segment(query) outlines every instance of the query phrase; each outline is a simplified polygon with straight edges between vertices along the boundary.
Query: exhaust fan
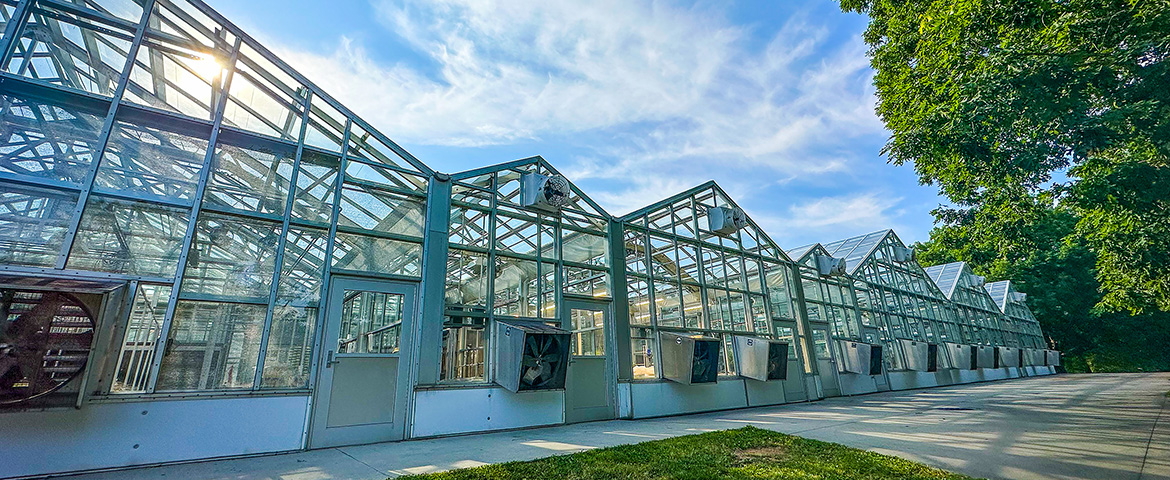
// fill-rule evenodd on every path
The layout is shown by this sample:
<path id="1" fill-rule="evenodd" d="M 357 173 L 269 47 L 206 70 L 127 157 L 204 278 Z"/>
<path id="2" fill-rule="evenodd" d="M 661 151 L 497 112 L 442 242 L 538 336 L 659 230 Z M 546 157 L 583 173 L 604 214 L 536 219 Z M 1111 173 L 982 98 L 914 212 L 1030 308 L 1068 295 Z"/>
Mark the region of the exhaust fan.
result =
<path id="1" fill-rule="evenodd" d="M 841 367 L 844 372 L 865 375 L 880 375 L 882 372 L 883 356 L 883 348 L 879 345 L 872 345 L 854 341 L 842 340 L 840 344 L 842 348 L 844 361 Z"/>
<path id="2" fill-rule="evenodd" d="M 741 208 L 737 207 L 720 206 L 707 208 L 709 229 L 713 232 L 722 235 L 729 235 L 747 226 L 747 218 L 745 213 Z"/>
<path id="3" fill-rule="evenodd" d="M 815 257 L 818 273 L 822 276 L 841 276 L 845 275 L 846 267 L 846 263 L 844 259 L 836 258 L 824 255 L 816 255 Z"/>
<path id="4" fill-rule="evenodd" d="M 1019 367 L 1021 366 L 1019 362 L 1020 358 L 1019 354 L 1016 348 L 1006 346 L 997 347 L 997 367 Z"/>
<path id="5" fill-rule="evenodd" d="M 735 336 L 733 343 L 737 365 L 737 371 L 740 376 L 760 381 L 777 380 L 785 380 L 787 376 L 788 343 L 782 341 L 748 336 Z"/>
<path id="6" fill-rule="evenodd" d="M 1012 301 L 1022 303 L 1026 302 L 1027 297 L 1027 293 L 1017 292 L 1012 292 L 1011 297 Z"/>
<path id="7" fill-rule="evenodd" d="M 901 246 L 894 246 L 894 261 L 901 263 L 912 262 L 916 260 L 916 252 L 913 248 Z"/>
<path id="8" fill-rule="evenodd" d="M 971 286 L 976 287 L 982 287 L 986 284 L 986 279 L 984 276 L 974 275 L 969 276 Z"/>
<path id="9" fill-rule="evenodd" d="M 662 353 L 663 376 L 667 379 L 687 385 L 699 383 L 713 383 L 717 381 L 721 342 L 718 338 L 685 335 L 663 332 L 659 334 Z"/>
<path id="10" fill-rule="evenodd" d="M 953 363 L 952 367 L 956 369 L 963 369 L 974 370 L 977 366 L 975 360 L 977 356 L 977 349 L 971 346 L 953 343 L 944 343 L 951 355 Z"/>
<path id="11" fill-rule="evenodd" d="M 1046 362 L 1046 366 L 1061 366 L 1061 355 L 1059 351 L 1053 350 L 1045 350 Z"/>
<path id="12" fill-rule="evenodd" d="M 569 203 L 571 195 L 571 188 L 567 179 L 560 175 L 546 175 L 534 173 L 527 173 L 522 176 L 521 187 L 522 202 L 524 206 L 536 208 L 548 211 L 558 211 Z"/>
<path id="13" fill-rule="evenodd" d="M 0 407 L 19 406 L 38 398 L 45 397 L 57 391 L 82 373 L 87 362 L 92 344 L 95 325 L 92 314 L 78 298 L 67 293 L 53 292 L 15 291 L 7 290 L 0 301 L 0 311 L 6 314 L 0 318 Z"/>
<path id="14" fill-rule="evenodd" d="M 493 334 L 496 340 L 495 370 L 497 384 L 513 392 L 563 389 L 565 384 L 571 332 L 537 322 L 517 322 L 496 322 Z"/>
<path id="15" fill-rule="evenodd" d="M 972 346 L 972 352 L 975 359 L 973 362 L 973 366 L 980 368 L 994 368 L 998 365 L 996 361 L 997 351 L 994 347 L 983 345 L 979 345 L 977 346 Z"/>

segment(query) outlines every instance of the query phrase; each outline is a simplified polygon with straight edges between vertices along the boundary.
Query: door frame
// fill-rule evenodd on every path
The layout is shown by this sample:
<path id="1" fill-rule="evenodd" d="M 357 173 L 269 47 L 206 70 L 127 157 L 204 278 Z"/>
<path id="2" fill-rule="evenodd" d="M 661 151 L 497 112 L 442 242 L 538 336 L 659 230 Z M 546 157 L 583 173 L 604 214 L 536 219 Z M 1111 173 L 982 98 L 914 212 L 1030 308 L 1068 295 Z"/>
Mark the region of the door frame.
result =
<path id="1" fill-rule="evenodd" d="M 312 449 L 404 439 L 407 431 L 408 409 L 413 386 L 411 370 L 415 339 L 413 333 L 419 317 L 419 282 L 390 279 L 333 275 L 328 283 L 322 323 L 319 330 L 319 347 L 313 377 L 313 390 L 306 428 L 306 448 Z M 330 353 L 336 351 L 336 344 L 340 331 L 340 320 L 344 293 L 348 290 L 354 290 L 403 295 L 403 312 L 399 338 L 398 362 L 391 434 L 372 442 L 361 439 L 386 424 L 360 425 L 340 428 L 350 429 L 351 433 L 339 432 L 327 432 L 329 401 L 332 394 L 332 361 Z M 353 437 L 353 441 L 329 437 Z M 354 359 L 371 354 L 353 354 Z"/>
<path id="2" fill-rule="evenodd" d="M 614 315 L 613 302 L 609 300 L 601 300 L 589 297 L 579 297 L 564 295 L 562 305 L 562 325 L 565 330 L 572 331 L 571 318 L 571 310 L 576 309 L 580 310 L 601 311 L 605 318 L 605 357 L 606 397 L 612 408 L 610 419 L 618 419 L 617 378 L 617 369 L 616 344 L 614 328 Z M 566 382 L 565 397 L 563 403 L 565 423 L 569 423 L 569 398 L 571 392 Z M 569 367 L 571 370 L 572 362 L 572 354 L 570 351 Z"/>

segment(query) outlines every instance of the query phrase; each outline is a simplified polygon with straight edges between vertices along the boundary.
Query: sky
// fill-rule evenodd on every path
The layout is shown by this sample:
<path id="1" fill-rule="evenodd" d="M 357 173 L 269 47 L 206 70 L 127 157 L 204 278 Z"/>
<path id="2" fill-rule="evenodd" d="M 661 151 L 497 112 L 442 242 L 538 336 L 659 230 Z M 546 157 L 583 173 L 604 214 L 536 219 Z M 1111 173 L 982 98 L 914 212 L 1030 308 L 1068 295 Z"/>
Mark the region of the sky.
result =
<path id="1" fill-rule="evenodd" d="M 873 112 L 876 99 L 864 42 L 865 16 L 842 12 L 832 0 L 745 1 L 601 0 L 578 2 L 539 0 L 206 0 L 209 4 L 358 115 L 437 171 L 452 173 L 540 154 L 612 215 L 622 215 L 709 180 L 716 180 L 782 248 L 831 241 L 890 227 L 906 242 L 926 240 L 934 218 L 928 213 L 942 202 L 933 186 L 920 186 L 911 166 L 892 166 L 879 151 L 890 134 Z"/>

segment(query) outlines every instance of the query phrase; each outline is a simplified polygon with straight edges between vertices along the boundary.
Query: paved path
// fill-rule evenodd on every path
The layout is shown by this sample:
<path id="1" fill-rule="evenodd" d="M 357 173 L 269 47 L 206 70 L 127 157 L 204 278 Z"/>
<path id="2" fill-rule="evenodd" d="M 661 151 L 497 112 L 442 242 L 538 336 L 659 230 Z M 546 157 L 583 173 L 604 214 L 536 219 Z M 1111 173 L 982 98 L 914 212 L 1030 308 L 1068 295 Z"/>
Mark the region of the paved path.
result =
<path id="1" fill-rule="evenodd" d="M 636 421 L 611 421 L 489 434 L 328 449 L 289 454 L 159 467 L 68 477 L 80 480 L 145 479 L 300 480 L 357 479 L 381 480 L 388 476 L 435 471 L 515 460 L 525 460 L 595 448 L 749 425 L 891 454 L 978 477 L 1021 479 L 1053 479 L 1170 480 L 1170 411 L 1165 393 L 1170 390 L 1170 373 L 1110 375 L 1064 375 L 903 392 L 892 392 L 808 403 Z"/>

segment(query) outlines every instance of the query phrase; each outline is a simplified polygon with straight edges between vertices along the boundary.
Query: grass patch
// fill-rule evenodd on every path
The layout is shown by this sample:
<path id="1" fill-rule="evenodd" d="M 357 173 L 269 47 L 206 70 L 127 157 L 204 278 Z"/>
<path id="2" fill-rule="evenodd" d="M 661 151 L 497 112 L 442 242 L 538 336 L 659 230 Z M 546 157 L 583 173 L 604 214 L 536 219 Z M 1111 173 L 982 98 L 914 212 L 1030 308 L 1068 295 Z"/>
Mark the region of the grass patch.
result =
<path id="1" fill-rule="evenodd" d="M 902 459 L 847 447 L 841 445 L 802 438 L 749 426 L 742 428 L 613 447 L 523 462 L 513 462 L 452 471 L 398 478 L 419 480 L 508 479 L 630 479 L 812 479 L 967 479 L 971 478 Z"/>

